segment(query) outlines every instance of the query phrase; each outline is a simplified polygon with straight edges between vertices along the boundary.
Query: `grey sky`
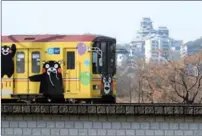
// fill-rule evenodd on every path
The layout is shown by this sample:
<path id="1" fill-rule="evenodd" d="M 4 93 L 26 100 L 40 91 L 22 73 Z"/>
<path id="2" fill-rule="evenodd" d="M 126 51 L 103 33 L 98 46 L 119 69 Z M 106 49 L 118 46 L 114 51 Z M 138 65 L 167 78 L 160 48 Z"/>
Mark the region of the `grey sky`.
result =
<path id="1" fill-rule="evenodd" d="M 110 36 L 116 37 L 118 42 L 130 42 L 135 36 L 138 29 L 140 25 L 140 20 L 144 17 L 149 17 L 152 19 L 154 27 L 156 28 L 159 26 L 166 26 L 169 28 L 171 37 L 177 39 L 183 40 L 185 41 L 189 40 L 193 40 L 202 36 L 202 2 L 197 1 L 189 2 L 182 1 L 178 2 L 165 2 L 161 1 L 157 2 L 152 1 L 150 2 L 126 2 L 122 1 L 110 2 L 78 2 L 80 1 L 74 2 L 55 2 L 57 1 L 47 2 L 30 2 L 26 1 L 22 2 L 16 2 L 2 2 L 2 29 L 3 35 L 14 34 L 51 34 L 55 33 L 62 34 L 78 34 L 90 32 L 91 33 L 102 34 Z"/>

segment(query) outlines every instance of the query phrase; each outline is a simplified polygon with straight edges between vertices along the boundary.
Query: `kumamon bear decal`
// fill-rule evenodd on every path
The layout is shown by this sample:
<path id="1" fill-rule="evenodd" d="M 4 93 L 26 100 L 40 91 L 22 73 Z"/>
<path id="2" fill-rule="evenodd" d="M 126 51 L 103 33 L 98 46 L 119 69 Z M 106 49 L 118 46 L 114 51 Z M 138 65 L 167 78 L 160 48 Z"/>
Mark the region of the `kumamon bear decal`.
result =
<path id="1" fill-rule="evenodd" d="M 112 93 L 112 81 L 113 83 L 112 78 L 110 75 L 102 75 L 102 80 L 103 88 L 102 92 L 104 95 L 108 95 Z"/>
<path id="2" fill-rule="evenodd" d="M 43 70 L 42 74 L 38 75 L 31 76 L 29 77 L 30 81 L 36 82 L 40 82 L 40 88 L 39 92 L 45 96 L 48 100 L 55 99 L 63 99 L 64 97 L 63 93 L 64 93 L 63 83 L 61 71 L 61 65 L 60 67 L 61 62 L 53 61 L 46 61 L 48 62 L 43 62 Z"/>
<path id="3" fill-rule="evenodd" d="M 1 78 L 3 78 L 6 74 L 9 78 L 13 75 L 14 71 L 14 63 L 13 59 L 16 53 L 16 45 L 14 44 L 13 43 L 11 47 L 6 45 L 1 46 L 1 62 L 2 60 L 1 65 Z"/>

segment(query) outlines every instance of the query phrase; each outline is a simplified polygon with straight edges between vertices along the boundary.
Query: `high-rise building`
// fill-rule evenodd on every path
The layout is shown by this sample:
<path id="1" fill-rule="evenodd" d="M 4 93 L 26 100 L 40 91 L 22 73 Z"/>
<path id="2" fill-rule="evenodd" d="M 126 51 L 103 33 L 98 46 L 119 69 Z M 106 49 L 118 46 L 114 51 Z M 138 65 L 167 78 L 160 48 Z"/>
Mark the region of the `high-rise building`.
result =
<path id="1" fill-rule="evenodd" d="M 130 53 L 126 48 L 119 46 L 118 48 L 117 46 L 116 53 L 116 63 L 119 68 L 121 66 L 125 63 L 127 63 L 129 57 L 129 53 Z"/>
<path id="2" fill-rule="evenodd" d="M 136 37 L 130 44 L 131 49 L 134 55 L 134 58 L 146 58 L 144 59 L 148 62 L 151 60 L 159 61 L 159 62 L 163 61 L 163 58 L 168 59 L 179 59 L 180 57 L 181 48 L 182 44 L 183 44 L 181 40 L 177 40 L 171 39 L 169 33 L 169 29 L 165 26 L 160 26 L 156 31 L 153 27 L 153 25 L 151 19 L 147 17 L 148 18 L 143 18 L 140 23 L 140 27 Z M 157 49 L 159 53 L 154 53 L 153 49 Z M 165 53 L 160 53 L 159 51 L 163 51 Z M 164 58 L 167 57 L 168 55 L 168 58 Z"/>
<path id="3" fill-rule="evenodd" d="M 165 62 L 170 59 L 170 50 L 171 42 L 170 38 L 163 38 L 159 36 L 156 36 L 156 37 L 149 39 L 148 38 L 145 42 L 145 59 L 146 63 L 152 62 L 152 61 L 156 62 L 161 63 Z"/>
<path id="4" fill-rule="evenodd" d="M 159 27 L 156 33 L 161 37 L 169 37 L 169 31 L 167 27 L 162 26 L 160 27 Z"/>
<path id="5" fill-rule="evenodd" d="M 171 49 L 170 53 L 171 51 L 170 55 L 170 59 L 175 60 L 182 58 L 181 57 L 181 50 L 183 43 L 183 41 L 181 40 L 177 40 L 171 39 L 171 46 L 170 51 Z"/>
<path id="6" fill-rule="evenodd" d="M 183 59 L 185 56 L 187 56 L 188 52 L 188 50 L 187 45 L 182 45 L 180 50 L 180 54 Z"/>

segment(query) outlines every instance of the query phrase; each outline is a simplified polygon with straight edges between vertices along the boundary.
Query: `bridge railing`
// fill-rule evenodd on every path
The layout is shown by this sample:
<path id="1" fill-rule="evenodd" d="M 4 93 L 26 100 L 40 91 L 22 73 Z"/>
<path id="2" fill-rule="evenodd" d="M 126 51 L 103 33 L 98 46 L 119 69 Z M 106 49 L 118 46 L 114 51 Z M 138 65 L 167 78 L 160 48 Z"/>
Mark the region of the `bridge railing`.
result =
<path id="1" fill-rule="evenodd" d="M 171 115 L 178 116 L 176 115 L 197 116 L 201 116 L 202 114 L 202 104 L 190 104 L 192 105 L 184 104 L 145 104 L 140 104 L 89 104 L 73 104 L 75 105 L 69 104 L 17 104 L 3 104 L 1 105 L 1 109 L 2 115 L 7 114 L 55 114 L 60 115 L 58 114 L 69 115 L 93 115 L 91 114 L 100 115 Z"/>

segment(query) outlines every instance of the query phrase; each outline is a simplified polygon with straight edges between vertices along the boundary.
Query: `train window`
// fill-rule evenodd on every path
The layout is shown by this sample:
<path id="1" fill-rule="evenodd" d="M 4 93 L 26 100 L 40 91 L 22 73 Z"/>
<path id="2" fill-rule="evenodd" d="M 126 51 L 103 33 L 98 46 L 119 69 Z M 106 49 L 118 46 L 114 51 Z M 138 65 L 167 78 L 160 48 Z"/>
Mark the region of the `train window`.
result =
<path id="1" fill-rule="evenodd" d="M 98 66 L 99 68 L 98 61 L 98 54 L 95 52 L 92 53 L 93 57 L 93 73 L 96 74 L 98 73 Z"/>
<path id="2" fill-rule="evenodd" d="M 16 55 L 17 56 L 16 59 L 16 72 L 19 73 L 24 73 L 25 71 L 25 56 L 24 52 L 17 52 Z"/>
<path id="3" fill-rule="evenodd" d="M 114 74 L 115 72 L 116 74 L 116 44 L 111 42 L 109 42 L 110 52 L 109 50 L 110 54 L 109 52 L 110 56 L 110 60 L 109 64 L 112 64 L 110 66 L 110 70 L 108 70 Z"/>
<path id="4" fill-rule="evenodd" d="M 37 52 L 32 52 L 32 73 L 39 73 L 40 71 L 40 52 L 36 51 Z"/>
<path id="5" fill-rule="evenodd" d="M 71 51 L 73 52 L 67 52 L 67 69 L 75 69 L 75 52 Z"/>
<path id="6" fill-rule="evenodd" d="M 98 64 L 100 56 L 97 52 L 93 51 L 95 52 L 92 52 L 92 70 L 93 74 L 99 74 L 101 71 L 101 66 L 99 66 L 99 62 Z M 97 41 L 97 43 L 96 41 L 93 45 L 93 47 L 97 47 L 100 48 L 101 43 Z"/>
<path id="7" fill-rule="evenodd" d="M 106 52 L 106 47 L 107 49 L 106 45 L 107 47 L 106 42 L 102 42 L 101 44 L 101 48 L 103 52 Z"/>
<path id="8" fill-rule="evenodd" d="M 105 41 L 101 42 L 101 49 L 103 53 L 103 57 L 102 55 L 103 59 L 103 65 L 102 69 L 103 67 L 102 71 L 105 70 L 103 71 L 107 72 L 108 65 L 107 61 L 108 63 L 108 57 L 109 55 L 107 51 L 107 42 L 103 42 Z"/>

